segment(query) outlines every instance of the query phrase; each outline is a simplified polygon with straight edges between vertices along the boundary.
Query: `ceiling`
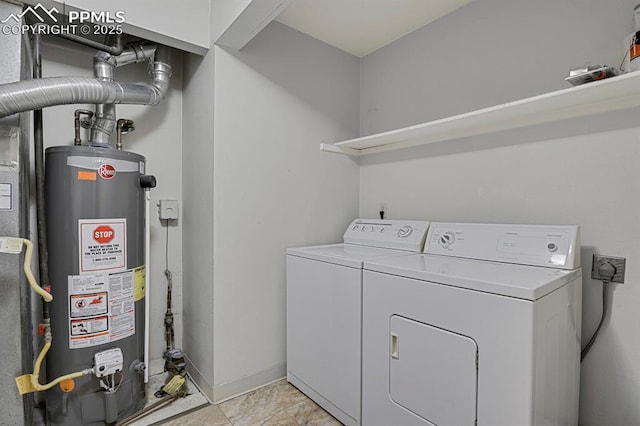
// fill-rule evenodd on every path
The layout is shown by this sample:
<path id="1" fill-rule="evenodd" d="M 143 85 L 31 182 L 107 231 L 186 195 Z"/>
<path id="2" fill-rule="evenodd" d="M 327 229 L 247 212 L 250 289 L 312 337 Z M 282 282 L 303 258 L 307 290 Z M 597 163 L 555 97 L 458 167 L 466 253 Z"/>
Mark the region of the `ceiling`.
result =
<path id="1" fill-rule="evenodd" d="M 363 57 L 438 18 L 470 2 L 472 0 L 292 0 L 290 4 L 275 20 L 358 57 Z"/>

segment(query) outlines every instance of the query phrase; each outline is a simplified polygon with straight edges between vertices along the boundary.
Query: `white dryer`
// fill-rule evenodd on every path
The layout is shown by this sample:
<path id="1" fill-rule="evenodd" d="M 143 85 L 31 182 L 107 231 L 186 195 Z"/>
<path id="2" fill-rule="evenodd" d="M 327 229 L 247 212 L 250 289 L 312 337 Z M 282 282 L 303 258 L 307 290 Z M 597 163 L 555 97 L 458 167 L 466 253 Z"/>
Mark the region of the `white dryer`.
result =
<path id="1" fill-rule="evenodd" d="M 346 425 L 361 425 L 361 340 L 362 268 L 363 262 L 377 257 L 405 255 L 422 251 L 429 223 L 424 221 L 382 220 L 355 220 L 344 233 L 344 243 L 300 248 L 289 248 L 287 254 L 287 380 Z"/>
<path id="2" fill-rule="evenodd" d="M 581 277 L 579 228 L 575 226 L 536 226 L 432 223 L 425 244 L 425 253 L 393 258 L 378 258 L 365 262 L 363 276 L 363 318 L 362 423 L 366 426 L 407 426 L 411 425 L 474 426 L 577 425 L 580 359 L 581 311 L 582 281 Z"/>

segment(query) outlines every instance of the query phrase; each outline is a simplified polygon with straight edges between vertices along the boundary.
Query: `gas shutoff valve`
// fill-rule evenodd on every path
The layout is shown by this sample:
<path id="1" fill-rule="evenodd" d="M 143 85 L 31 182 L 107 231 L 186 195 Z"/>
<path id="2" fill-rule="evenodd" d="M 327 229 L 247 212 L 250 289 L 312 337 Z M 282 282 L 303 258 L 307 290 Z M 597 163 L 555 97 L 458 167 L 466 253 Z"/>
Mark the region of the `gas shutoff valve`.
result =
<path id="1" fill-rule="evenodd" d="M 123 365 L 123 354 L 121 348 L 115 348 L 96 353 L 94 356 L 94 373 L 96 377 L 102 377 L 114 374 L 122 371 Z"/>

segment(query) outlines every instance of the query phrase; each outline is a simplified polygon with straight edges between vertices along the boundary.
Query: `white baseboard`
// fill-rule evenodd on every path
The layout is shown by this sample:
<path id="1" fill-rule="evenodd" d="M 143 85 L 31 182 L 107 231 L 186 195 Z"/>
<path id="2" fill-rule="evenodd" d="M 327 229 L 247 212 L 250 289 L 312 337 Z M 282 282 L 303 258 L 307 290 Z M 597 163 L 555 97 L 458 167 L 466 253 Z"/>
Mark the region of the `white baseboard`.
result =
<path id="1" fill-rule="evenodd" d="M 246 376 L 241 379 L 219 385 L 214 385 L 213 390 L 212 400 L 214 404 L 222 402 L 279 380 L 286 377 L 286 364 L 283 363 L 249 376 Z"/>
<path id="2" fill-rule="evenodd" d="M 214 399 L 213 398 L 214 393 L 213 388 L 206 379 L 194 365 L 185 353 L 185 358 L 187 362 L 187 370 L 189 374 L 192 379 L 196 384 L 201 391 L 209 401 L 209 402 L 213 403 Z"/>
<path id="3" fill-rule="evenodd" d="M 262 371 L 252 375 L 246 376 L 238 380 L 218 385 L 212 386 L 193 364 L 185 354 L 187 362 L 187 369 L 192 379 L 211 403 L 217 404 L 282 379 L 286 377 L 286 364 L 281 364 Z"/>

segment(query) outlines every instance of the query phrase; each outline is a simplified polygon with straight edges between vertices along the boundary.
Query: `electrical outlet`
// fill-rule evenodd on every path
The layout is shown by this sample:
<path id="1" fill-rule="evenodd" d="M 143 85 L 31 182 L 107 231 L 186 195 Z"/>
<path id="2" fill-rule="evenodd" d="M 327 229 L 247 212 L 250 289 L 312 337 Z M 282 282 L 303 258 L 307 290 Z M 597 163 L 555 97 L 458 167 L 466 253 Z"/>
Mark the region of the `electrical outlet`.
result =
<path id="1" fill-rule="evenodd" d="M 379 213 L 380 219 L 385 219 L 387 216 L 387 204 L 385 203 L 381 203 L 379 209 Z"/>
<path id="2" fill-rule="evenodd" d="M 592 279 L 601 280 L 603 279 L 599 271 L 600 267 L 608 263 L 615 268 L 615 273 L 611 281 L 617 283 L 624 283 L 625 270 L 626 264 L 626 258 L 620 257 L 609 256 L 594 254 L 593 256 L 591 276 Z"/>

